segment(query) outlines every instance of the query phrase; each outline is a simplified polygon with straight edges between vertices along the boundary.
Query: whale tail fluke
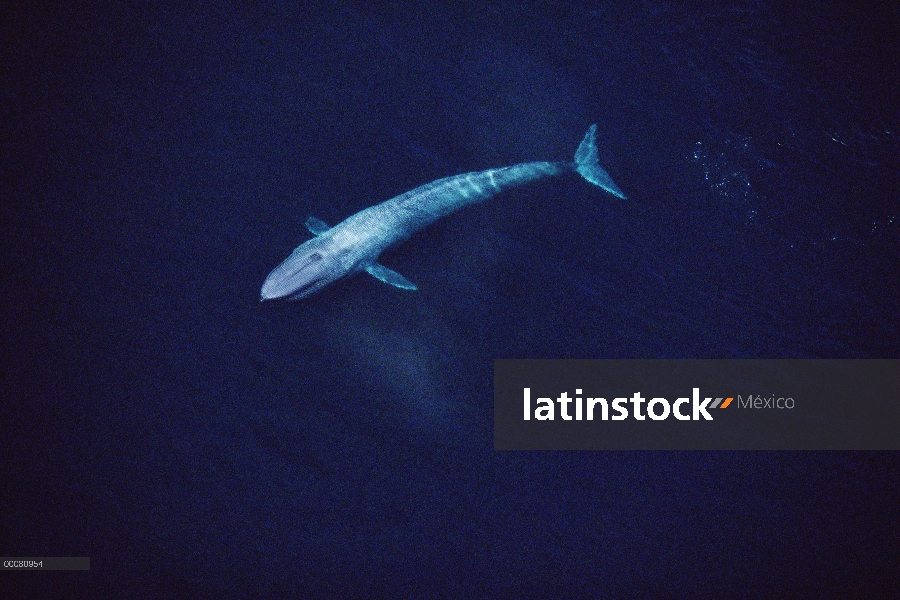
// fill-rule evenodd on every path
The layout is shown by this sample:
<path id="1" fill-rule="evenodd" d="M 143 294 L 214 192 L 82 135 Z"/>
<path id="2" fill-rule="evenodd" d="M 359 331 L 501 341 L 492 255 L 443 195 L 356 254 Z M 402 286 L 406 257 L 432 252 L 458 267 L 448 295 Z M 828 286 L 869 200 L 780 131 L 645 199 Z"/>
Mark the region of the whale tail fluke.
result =
<path id="1" fill-rule="evenodd" d="M 600 165 L 595 139 L 597 126 L 595 124 L 590 126 L 583 140 L 575 153 L 575 169 L 589 182 L 600 187 L 621 199 L 627 199 L 624 194 L 613 181 L 610 176 Z"/>

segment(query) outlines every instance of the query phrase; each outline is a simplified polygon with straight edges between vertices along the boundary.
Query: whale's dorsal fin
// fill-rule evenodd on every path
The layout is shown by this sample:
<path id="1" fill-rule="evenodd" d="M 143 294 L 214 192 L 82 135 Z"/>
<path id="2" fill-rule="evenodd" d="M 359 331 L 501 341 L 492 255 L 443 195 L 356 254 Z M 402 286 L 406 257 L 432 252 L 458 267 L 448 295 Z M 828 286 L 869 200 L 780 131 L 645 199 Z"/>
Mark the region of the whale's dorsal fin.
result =
<path id="1" fill-rule="evenodd" d="M 306 221 L 305 225 L 310 232 L 316 236 L 318 236 L 324 233 L 331 228 L 323 221 L 315 217 L 310 216 Z"/>
<path id="2" fill-rule="evenodd" d="M 399 288 L 413 291 L 417 290 L 417 286 L 400 274 L 377 263 L 371 263 L 364 268 L 369 274 L 383 282 Z"/>

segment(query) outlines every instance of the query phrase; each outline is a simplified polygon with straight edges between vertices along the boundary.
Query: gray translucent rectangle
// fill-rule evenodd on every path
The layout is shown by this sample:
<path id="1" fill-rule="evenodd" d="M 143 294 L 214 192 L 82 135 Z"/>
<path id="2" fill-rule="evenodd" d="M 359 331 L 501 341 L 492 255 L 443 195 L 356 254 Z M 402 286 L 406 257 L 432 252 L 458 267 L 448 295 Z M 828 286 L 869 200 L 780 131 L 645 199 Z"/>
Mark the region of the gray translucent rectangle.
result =
<path id="1" fill-rule="evenodd" d="M 684 450 L 900 450 L 900 360 L 639 360 L 495 360 L 495 450 L 624 450 L 647 449 Z M 615 399 L 628 415 L 623 419 L 613 406 Z M 647 418 L 648 401 L 659 398 L 653 402 L 654 418 Z M 601 418 L 604 401 L 608 408 L 606 421 Z M 581 420 L 576 419 L 576 405 L 581 404 Z M 588 420 L 588 404 L 592 407 L 594 420 Z M 526 421 L 526 398 L 530 412 Z"/>
<path id="2" fill-rule="evenodd" d="M 90 557 L 5 557 L 0 560 L 0 569 L 5 570 L 90 570 Z"/>

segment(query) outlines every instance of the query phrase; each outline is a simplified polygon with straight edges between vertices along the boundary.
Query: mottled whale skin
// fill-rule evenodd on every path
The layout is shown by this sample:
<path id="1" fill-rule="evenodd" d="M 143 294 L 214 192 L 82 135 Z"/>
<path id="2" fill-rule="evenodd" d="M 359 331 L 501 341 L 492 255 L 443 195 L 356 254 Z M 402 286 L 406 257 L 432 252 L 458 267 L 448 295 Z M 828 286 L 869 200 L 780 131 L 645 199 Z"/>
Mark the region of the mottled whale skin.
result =
<path id="1" fill-rule="evenodd" d="M 504 190 L 543 178 L 576 171 L 591 183 L 622 199 L 626 197 L 599 163 L 595 141 L 596 125 L 591 125 L 576 152 L 574 162 L 531 162 L 442 178 L 360 211 L 332 228 L 313 216 L 306 221 L 306 226 L 315 237 L 303 243 L 283 262 L 268 275 L 261 289 L 261 301 L 284 298 L 295 300 L 307 297 L 344 276 L 364 270 L 384 282 L 403 289 L 416 290 L 416 285 L 401 275 L 379 264 L 377 260 L 384 250 L 407 239 L 414 233 L 441 218 L 467 205 L 483 201 Z"/>

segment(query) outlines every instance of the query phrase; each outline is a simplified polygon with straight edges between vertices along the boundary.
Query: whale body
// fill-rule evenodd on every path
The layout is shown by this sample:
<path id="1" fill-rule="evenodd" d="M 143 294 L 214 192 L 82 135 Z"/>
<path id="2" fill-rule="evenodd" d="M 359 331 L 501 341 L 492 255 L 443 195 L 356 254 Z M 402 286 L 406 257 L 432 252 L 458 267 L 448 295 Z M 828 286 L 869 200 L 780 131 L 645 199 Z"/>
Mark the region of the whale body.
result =
<path id="1" fill-rule="evenodd" d="M 386 283 L 402 289 L 417 290 L 417 286 L 401 275 L 376 262 L 384 250 L 405 240 L 419 230 L 464 206 L 483 201 L 504 190 L 543 178 L 575 171 L 589 182 L 622 199 L 627 198 L 599 163 L 595 139 L 597 125 L 591 125 L 575 153 L 574 162 L 531 162 L 442 178 L 360 211 L 332 227 L 313 216 L 306 220 L 306 227 L 315 237 L 303 243 L 285 260 L 268 275 L 262 286 L 260 297 L 262 301 L 284 298 L 295 300 L 307 297 L 344 276 L 363 271 Z"/>

